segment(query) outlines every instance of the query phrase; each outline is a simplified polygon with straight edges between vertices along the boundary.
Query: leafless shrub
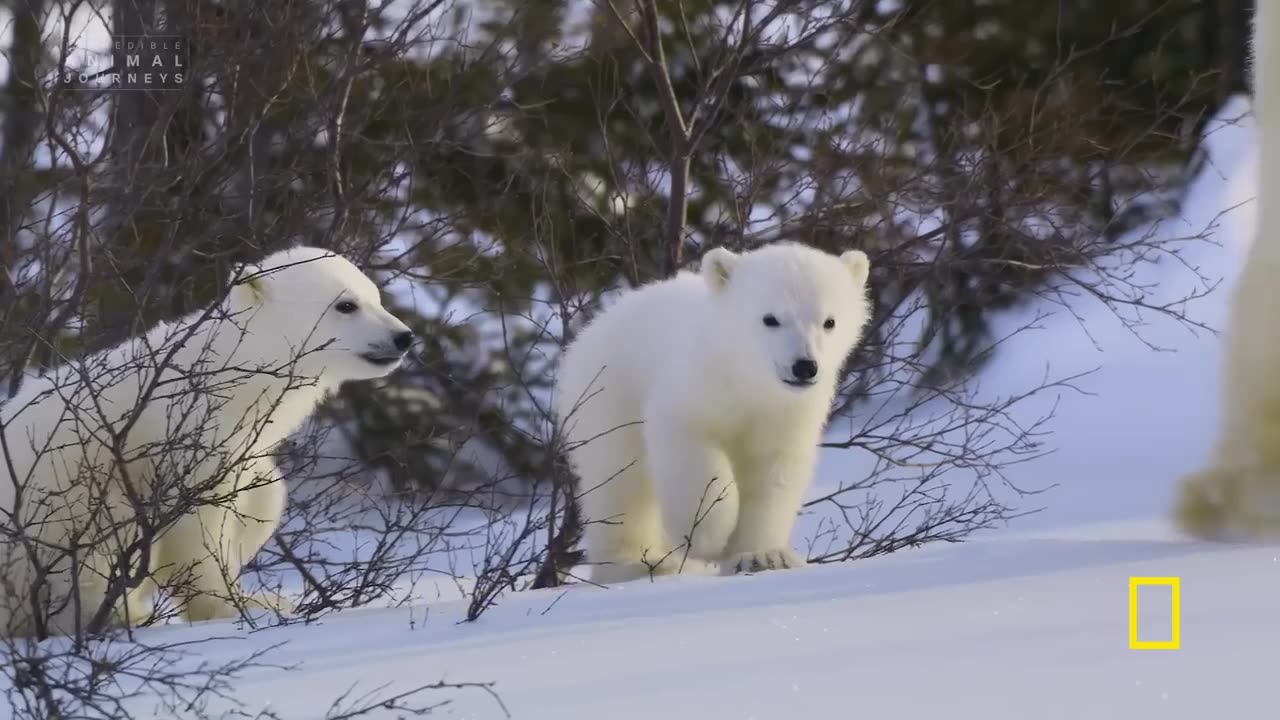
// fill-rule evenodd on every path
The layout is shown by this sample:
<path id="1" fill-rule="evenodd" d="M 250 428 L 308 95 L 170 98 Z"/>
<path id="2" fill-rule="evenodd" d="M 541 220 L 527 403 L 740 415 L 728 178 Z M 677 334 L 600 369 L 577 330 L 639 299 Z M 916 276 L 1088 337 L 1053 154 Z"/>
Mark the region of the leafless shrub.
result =
<path id="1" fill-rule="evenodd" d="M 201 717 L 193 712 L 212 699 L 231 701 L 234 696 L 234 680 L 246 673 L 275 667 L 262 660 L 273 648 L 265 648 L 220 664 L 196 663 L 193 667 L 183 662 L 200 649 L 187 643 L 149 644 L 117 638 L 94 639 L 70 648 L 71 643 L 53 643 L 62 647 L 37 646 L 33 640 L 5 641 L 5 694 L 15 719 L 111 718 L 132 716 L 131 704 L 141 699 L 175 717 Z"/>

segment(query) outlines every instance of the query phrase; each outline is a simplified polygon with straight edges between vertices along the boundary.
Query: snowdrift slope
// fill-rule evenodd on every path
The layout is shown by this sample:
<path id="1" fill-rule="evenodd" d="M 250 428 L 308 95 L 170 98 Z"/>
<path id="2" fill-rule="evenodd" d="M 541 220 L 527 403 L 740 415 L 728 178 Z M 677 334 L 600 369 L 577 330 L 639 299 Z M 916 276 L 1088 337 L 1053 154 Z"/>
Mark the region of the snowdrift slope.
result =
<path id="1" fill-rule="evenodd" d="M 734 578 L 688 578 L 608 589 L 586 587 L 512 595 L 473 625 L 457 625 L 465 609 L 459 602 L 433 607 L 425 624 L 408 610 L 351 611 L 315 627 L 274 629 L 204 647 L 203 660 L 229 660 L 257 647 L 288 641 L 271 659 L 301 665 L 297 671 L 257 670 L 238 683 L 239 700 L 250 708 L 271 707 L 287 718 L 319 718 L 337 695 L 353 684 L 366 691 L 390 682 L 389 692 L 433 681 L 492 681 L 512 717 L 549 719 L 870 717 L 1037 718 L 1202 718 L 1211 714 L 1257 716 L 1273 702 L 1274 667 L 1280 631 L 1273 609 L 1280 594 L 1280 548 L 1208 545 L 1174 540 L 1149 527 L 1130 525 L 921 550 L 847 565 Z M 1139 652 L 1128 648 L 1128 577 L 1169 575 L 1181 577 L 1181 649 Z M 1139 592 L 1139 638 L 1166 640 L 1170 622 L 1169 593 L 1155 589 Z M 504 718 L 500 707 L 480 692 L 453 693 L 452 717 Z M 214 635 L 219 628 L 172 628 L 151 632 L 151 641 Z"/>

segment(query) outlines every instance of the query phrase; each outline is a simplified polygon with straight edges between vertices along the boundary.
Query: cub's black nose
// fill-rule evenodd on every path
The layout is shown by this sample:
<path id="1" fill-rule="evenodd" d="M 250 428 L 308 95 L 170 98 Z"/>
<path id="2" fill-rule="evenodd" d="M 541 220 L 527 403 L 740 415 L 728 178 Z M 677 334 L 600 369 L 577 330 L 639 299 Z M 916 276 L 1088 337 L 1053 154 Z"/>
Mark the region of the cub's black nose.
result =
<path id="1" fill-rule="evenodd" d="M 394 344 L 396 348 L 402 351 L 407 351 L 412 345 L 415 338 L 413 331 L 404 331 L 394 336 Z"/>
<path id="2" fill-rule="evenodd" d="M 795 362 L 791 369 L 794 377 L 801 380 L 811 380 L 818 374 L 818 366 L 815 360 L 809 359 L 800 359 Z"/>

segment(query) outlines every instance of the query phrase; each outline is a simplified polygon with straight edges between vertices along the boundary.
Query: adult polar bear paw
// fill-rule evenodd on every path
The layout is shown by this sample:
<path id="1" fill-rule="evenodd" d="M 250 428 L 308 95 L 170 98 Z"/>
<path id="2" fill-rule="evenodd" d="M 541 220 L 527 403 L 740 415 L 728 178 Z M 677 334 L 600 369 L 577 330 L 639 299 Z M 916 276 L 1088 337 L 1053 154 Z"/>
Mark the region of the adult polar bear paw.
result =
<path id="1" fill-rule="evenodd" d="M 725 575 L 760 572 L 770 570 L 794 569 L 807 565 L 806 560 L 789 548 L 779 548 L 770 550 L 740 553 L 727 558 L 721 563 L 721 572 Z"/>
<path id="2" fill-rule="evenodd" d="M 1187 475 L 1180 484 L 1173 510 L 1174 523 L 1184 532 L 1197 539 L 1223 541 L 1280 538 L 1280 481 L 1280 476 L 1271 476 L 1258 469 L 1214 467 Z"/>
<path id="3" fill-rule="evenodd" d="M 50 633 L 67 633 L 97 617 L 109 579 L 121 566 L 121 550 L 142 531 L 129 497 L 160 498 L 174 518 L 152 542 L 148 569 L 148 583 L 132 592 L 126 622 L 137 623 L 145 597 L 160 589 L 173 590 L 191 621 L 238 615 L 239 573 L 278 528 L 286 505 L 285 487 L 274 462 L 274 449 L 301 425 L 319 402 L 345 382 L 385 377 L 403 361 L 415 338 L 409 328 L 382 307 L 379 288 L 351 262 L 322 248 L 294 247 L 242 268 L 217 306 L 153 328 L 145 335 L 25 382 L 15 396 L 0 407 L 0 426 L 5 434 L 7 459 L 0 477 L 0 534 L 26 534 L 26 542 L 0 542 L 0 567 L 4 568 L 0 634 L 28 637 L 46 624 Z M 80 619 L 59 610 L 47 623 L 27 610 L 39 606 L 80 609 Z M 92 548 L 75 559 L 56 549 L 68 546 Z M 21 548 L 39 548 L 35 563 Z M 59 573 L 40 572 L 41 566 L 65 568 Z M 118 449 L 104 439 L 124 437 Z"/>
<path id="4" fill-rule="evenodd" d="M 583 328 L 562 356 L 554 401 L 577 478 L 586 552 L 594 582 L 621 582 L 649 576 L 644 558 L 664 558 L 660 574 L 683 558 L 760 569 L 802 566 L 802 561 L 786 548 L 816 464 L 817 449 L 845 362 L 859 342 L 870 313 L 866 290 L 870 265 L 866 254 L 853 250 L 837 255 L 783 241 L 739 255 L 719 247 L 706 252 L 697 273 L 687 271 L 627 293 Z"/>

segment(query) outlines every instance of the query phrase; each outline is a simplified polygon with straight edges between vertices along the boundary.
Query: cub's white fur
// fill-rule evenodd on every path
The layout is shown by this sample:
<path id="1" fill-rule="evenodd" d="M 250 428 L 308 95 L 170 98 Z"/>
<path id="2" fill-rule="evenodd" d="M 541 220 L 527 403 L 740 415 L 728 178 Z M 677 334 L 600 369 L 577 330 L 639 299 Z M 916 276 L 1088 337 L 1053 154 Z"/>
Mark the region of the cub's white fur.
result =
<path id="1" fill-rule="evenodd" d="M 815 466 L 818 442 L 830 410 L 842 366 L 860 338 L 870 311 L 865 288 L 870 265 L 864 252 L 850 250 L 839 257 L 797 244 L 779 243 L 740 255 L 718 247 L 703 256 L 700 273 L 685 272 L 626 294 L 584 328 L 562 359 L 555 401 L 578 477 L 587 553 L 595 583 L 619 582 L 719 563 L 724 573 L 797 567 L 805 563 L 790 547 L 790 535 Z"/>
<path id="2" fill-rule="evenodd" d="M 285 507 L 285 488 L 269 453 L 303 422 L 323 396 L 345 381 L 383 377 L 399 365 L 413 338 L 407 327 L 383 308 L 375 284 L 347 260 L 319 248 L 298 247 L 268 256 L 261 264 L 243 268 L 228 295 L 211 309 L 155 327 L 146 335 L 25 382 L 16 396 L 0 407 L 4 443 L 0 457 L 0 632 L 21 637 L 40 630 L 32 605 L 49 607 L 46 631 L 63 634 L 87 623 L 100 605 L 121 549 L 138 540 L 148 524 L 163 523 L 149 559 L 155 582 L 180 584 L 187 617 L 193 621 L 233 615 L 238 573 L 275 531 Z M 137 622 L 143 616 L 147 582 L 116 608 L 115 621 Z M 51 571 L 42 583 L 33 583 L 37 567 Z M 75 545 L 77 563 L 62 549 Z M 33 604 L 32 588 L 39 586 L 42 597 Z M 150 510 L 136 515 L 133 500 Z M 192 505 L 196 490 L 206 502 Z"/>
<path id="3" fill-rule="evenodd" d="M 1275 283 L 1280 270 L 1280 244 L 1266 233 L 1280 221 L 1280 74 L 1280 7 L 1274 2 L 1257 2 L 1253 27 L 1254 115 L 1257 129 L 1258 171 L 1255 234 L 1243 268 L 1235 286 L 1225 336 L 1225 356 L 1222 369 L 1223 393 L 1222 422 L 1209 466 L 1180 480 L 1173 521 L 1185 532 L 1205 539 L 1224 539 L 1231 536 L 1280 537 L 1280 313 L 1280 286 Z"/>

